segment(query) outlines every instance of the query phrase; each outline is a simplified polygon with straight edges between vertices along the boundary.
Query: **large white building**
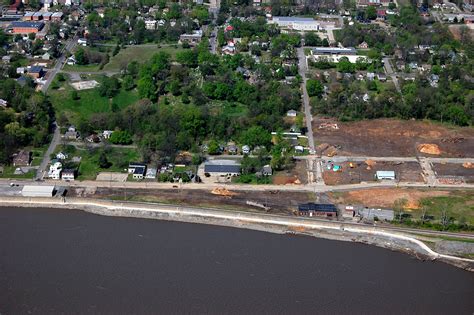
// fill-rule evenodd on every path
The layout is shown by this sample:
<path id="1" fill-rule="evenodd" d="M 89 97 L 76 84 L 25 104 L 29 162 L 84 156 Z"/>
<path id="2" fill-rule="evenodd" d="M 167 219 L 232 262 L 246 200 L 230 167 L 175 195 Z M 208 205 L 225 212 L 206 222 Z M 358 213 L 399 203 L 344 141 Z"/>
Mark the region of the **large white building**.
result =
<path id="1" fill-rule="evenodd" d="M 320 30 L 321 26 L 320 22 L 311 18 L 295 17 L 275 16 L 267 22 L 271 23 L 276 24 L 281 28 L 289 29 L 293 30 L 302 31 L 316 31 Z"/>
<path id="2" fill-rule="evenodd" d="M 331 62 L 339 62 L 340 59 L 344 57 L 348 59 L 351 63 L 355 63 L 359 59 L 367 60 L 367 56 L 357 55 L 357 50 L 352 47 L 345 48 L 335 47 L 317 47 L 311 50 L 311 56 L 315 62 L 319 59 L 325 59 Z"/>

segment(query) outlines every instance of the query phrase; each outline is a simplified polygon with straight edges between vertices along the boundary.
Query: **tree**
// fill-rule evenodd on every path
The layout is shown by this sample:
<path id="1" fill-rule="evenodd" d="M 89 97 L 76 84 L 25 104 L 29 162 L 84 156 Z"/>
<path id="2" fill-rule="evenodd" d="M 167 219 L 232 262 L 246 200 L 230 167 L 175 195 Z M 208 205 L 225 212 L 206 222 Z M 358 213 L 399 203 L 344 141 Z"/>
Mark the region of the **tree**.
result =
<path id="1" fill-rule="evenodd" d="M 109 141 L 114 144 L 128 145 L 132 143 L 132 137 L 128 131 L 114 131 L 111 136 L 110 135 Z"/>
<path id="2" fill-rule="evenodd" d="M 324 38 L 322 41 L 322 46 L 327 47 L 331 46 L 330 45 L 329 42 L 327 38 Z"/>
<path id="3" fill-rule="evenodd" d="M 305 35 L 304 39 L 305 41 L 305 46 L 318 46 L 321 44 L 321 40 L 317 34 L 313 32 L 307 32 Z"/>
<path id="4" fill-rule="evenodd" d="M 367 19 L 371 20 L 375 20 L 377 17 L 377 12 L 375 7 L 373 6 L 368 6 L 366 10 L 366 15 Z"/>
<path id="5" fill-rule="evenodd" d="M 397 215 L 395 216 L 398 217 L 400 223 L 402 222 L 404 210 L 408 202 L 409 201 L 405 198 L 401 198 L 394 201 L 394 210 Z"/>
<path id="6" fill-rule="evenodd" d="M 316 96 L 320 97 L 323 94 L 324 88 L 322 84 L 319 80 L 310 79 L 308 80 L 307 81 L 306 88 L 309 96 L 311 97 Z"/>
<path id="7" fill-rule="evenodd" d="M 84 65 L 88 64 L 87 56 L 86 55 L 85 51 L 82 47 L 78 49 L 75 54 L 75 59 L 78 65 Z"/>
<path id="8" fill-rule="evenodd" d="M 71 93 L 71 99 L 74 100 L 79 100 L 80 98 L 76 90 L 73 90 Z"/>
<path id="9" fill-rule="evenodd" d="M 111 77 L 103 76 L 101 82 L 98 89 L 101 96 L 105 96 L 109 98 L 111 98 L 116 95 L 119 91 L 120 87 L 120 84 L 117 78 L 113 77 Z"/>
<path id="10" fill-rule="evenodd" d="M 99 167 L 104 169 L 108 169 L 113 164 L 108 161 L 106 152 L 104 151 L 102 151 L 99 157 Z"/>
<path id="11" fill-rule="evenodd" d="M 242 133 L 241 138 L 241 143 L 248 145 L 251 147 L 259 146 L 263 146 L 268 147 L 271 143 L 271 133 L 259 126 L 253 126 L 248 129 Z"/>

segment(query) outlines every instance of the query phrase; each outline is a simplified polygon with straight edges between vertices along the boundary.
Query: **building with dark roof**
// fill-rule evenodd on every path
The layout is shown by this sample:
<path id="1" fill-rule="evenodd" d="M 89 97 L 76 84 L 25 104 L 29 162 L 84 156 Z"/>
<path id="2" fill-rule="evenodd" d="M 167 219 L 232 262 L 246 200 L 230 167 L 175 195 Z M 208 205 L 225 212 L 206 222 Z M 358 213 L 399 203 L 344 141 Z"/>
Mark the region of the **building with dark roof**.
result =
<path id="1" fill-rule="evenodd" d="M 316 216 L 337 217 L 337 209 L 335 205 L 333 204 L 321 204 L 311 203 L 308 203 L 304 204 L 300 204 L 298 207 L 298 212 L 300 216 L 307 216 L 311 217 Z"/>
<path id="2" fill-rule="evenodd" d="M 241 169 L 241 164 L 233 160 L 212 160 L 205 163 L 204 168 L 204 173 L 207 174 L 216 176 L 235 176 L 240 175 Z"/>
<path id="3" fill-rule="evenodd" d="M 41 22 L 20 21 L 16 21 L 11 23 L 12 29 L 14 34 L 24 34 L 37 33 L 43 29 L 45 23 Z"/>

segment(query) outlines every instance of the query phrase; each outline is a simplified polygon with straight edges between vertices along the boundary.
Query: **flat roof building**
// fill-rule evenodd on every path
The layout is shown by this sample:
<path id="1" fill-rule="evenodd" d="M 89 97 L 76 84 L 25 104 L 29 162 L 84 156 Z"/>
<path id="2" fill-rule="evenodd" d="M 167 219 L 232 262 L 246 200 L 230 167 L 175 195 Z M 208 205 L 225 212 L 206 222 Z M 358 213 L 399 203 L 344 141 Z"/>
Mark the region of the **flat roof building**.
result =
<path id="1" fill-rule="evenodd" d="M 37 33 L 42 30 L 44 26 L 44 22 L 34 22 L 20 21 L 16 21 L 12 23 L 13 34 L 24 34 Z"/>
<path id="2" fill-rule="evenodd" d="M 304 216 L 310 216 L 308 217 L 318 216 L 337 217 L 337 209 L 335 205 L 333 204 L 321 204 L 311 203 L 308 203 L 304 204 L 299 204 L 298 209 L 299 215 Z"/>
<path id="3" fill-rule="evenodd" d="M 206 162 L 204 166 L 204 172 L 209 174 L 216 175 L 225 176 L 227 175 L 232 176 L 236 176 L 240 174 L 241 170 L 241 164 L 233 160 L 213 160 Z"/>
<path id="4" fill-rule="evenodd" d="M 27 197 L 53 197 L 55 190 L 55 186 L 35 185 L 25 185 L 22 190 L 22 196 Z"/>
<path id="5" fill-rule="evenodd" d="M 382 180 L 386 179 L 391 180 L 395 180 L 395 172 L 393 171 L 377 171 L 375 175 L 376 179 L 378 180 Z"/>
<path id="6" fill-rule="evenodd" d="M 276 24 L 281 28 L 285 28 L 294 30 L 305 31 L 318 31 L 321 25 L 319 21 L 314 20 L 313 18 L 298 17 L 275 16 L 268 22 L 271 23 Z"/>

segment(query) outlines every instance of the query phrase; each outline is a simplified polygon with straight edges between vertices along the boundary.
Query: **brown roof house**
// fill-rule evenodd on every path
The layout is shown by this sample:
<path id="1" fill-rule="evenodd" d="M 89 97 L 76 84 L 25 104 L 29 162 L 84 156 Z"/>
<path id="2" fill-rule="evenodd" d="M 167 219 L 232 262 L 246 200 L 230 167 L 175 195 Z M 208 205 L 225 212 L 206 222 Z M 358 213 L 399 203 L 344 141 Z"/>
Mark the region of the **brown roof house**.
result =
<path id="1" fill-rule="evenodd" d="M 31 162 L 31 157 L 32 155 L 30 151 L 26 151 L 22 150 L 20 152 L 13 155 L 13 166 L 29 166 Z"/>

